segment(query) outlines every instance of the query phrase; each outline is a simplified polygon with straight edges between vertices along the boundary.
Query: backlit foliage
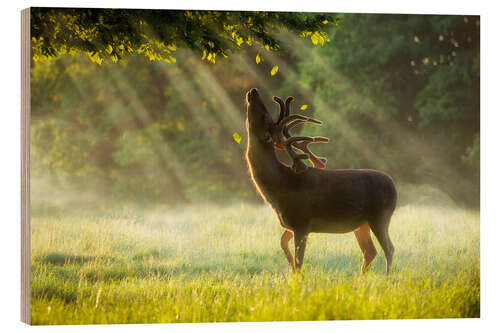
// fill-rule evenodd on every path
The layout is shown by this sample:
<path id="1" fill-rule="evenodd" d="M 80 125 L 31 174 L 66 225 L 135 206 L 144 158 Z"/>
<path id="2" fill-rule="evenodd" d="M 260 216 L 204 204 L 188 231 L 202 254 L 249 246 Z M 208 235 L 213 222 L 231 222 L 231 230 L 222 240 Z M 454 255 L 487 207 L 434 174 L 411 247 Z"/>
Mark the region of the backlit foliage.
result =
<path id="1" fill-rule="evenodd" d="M 142 54 L 151 60 L 160 60 L 170 63 L 178 61 L 175 56 L 177 48 L 188 48 L 198 53 L 203 60 L 214 63 L 218 57 L 226 57 L 232 52 L 254 45 L 269 51 L 282 52 L 283 43 L 275 37 L 278 32 L 285 29 L 301 36 L 310 38 L 313 44 L 323 44 L 329 40 L 325 30 L 337 24 L 336 18 L 331 15 L 311 13 L 261 12 L 202 11 L 178 10 L 149 10 L 101 9 L 74 9 L 32 8 L 32 31 L 31 29 L 33 57 L 34 61 L 43 61 L 61 54 L 74 54 L 80 51 L 86 52 L 92 61 L 100 64 L 106 59 L 117 62 L 124 57 L 134 54 Z"/>

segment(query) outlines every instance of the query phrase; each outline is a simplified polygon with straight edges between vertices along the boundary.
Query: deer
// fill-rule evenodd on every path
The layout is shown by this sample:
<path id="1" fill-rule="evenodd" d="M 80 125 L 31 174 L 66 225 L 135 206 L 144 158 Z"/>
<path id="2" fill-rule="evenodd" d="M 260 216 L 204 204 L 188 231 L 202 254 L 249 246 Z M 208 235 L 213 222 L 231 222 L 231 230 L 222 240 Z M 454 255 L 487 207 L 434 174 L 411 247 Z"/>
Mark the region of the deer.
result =
<path id="1" fill-rule="evenodd" d="M 372 231 L 385 253 L 387 276 L 391 271 L 394 247 L 388 233 L 390 221 L 396 206 L 397 198 L 396 187 L 392 178 L 384 172 L 370 169 L 326 169 L 327 158 L 315 156 L 307 146 L 312 143 L 325 143 L 330 140 L 325 137 L 291 136 L 289 130 L 298 125 L 310 123 L 321 125 L 321 121 L 303 115 L 295 114 L 290 115 L 290 104 L 294 98 L 290 95 L 284 103 L 279 97 L 274 96 L 273 100 L 279 105 L 279 117 L 275 122 L 260 96 L 257 88 L 253 88 L 246 93 L 246 120 L 247 140 L 246 159 L 251 179 L 261 197 L 275 212 L 281 225 L 284 229 L 280 245 L 293 272 L 300 272 L 303 264 L 307 240 L 310 233 L 331 233 L 336 234 L 353 232 L 363 255 L 361 274 L 366 273 L 377 254 L 371 235 Z M 276 149 L 284 149 L 293 161 L 291 166 L 280 161 L 276 153 Z M 295 246 L 294 257 L 290 251 L 289 242 L 293 237 Z M 310 160 L 312 167 L 308 166 L 303 160 Z"/>

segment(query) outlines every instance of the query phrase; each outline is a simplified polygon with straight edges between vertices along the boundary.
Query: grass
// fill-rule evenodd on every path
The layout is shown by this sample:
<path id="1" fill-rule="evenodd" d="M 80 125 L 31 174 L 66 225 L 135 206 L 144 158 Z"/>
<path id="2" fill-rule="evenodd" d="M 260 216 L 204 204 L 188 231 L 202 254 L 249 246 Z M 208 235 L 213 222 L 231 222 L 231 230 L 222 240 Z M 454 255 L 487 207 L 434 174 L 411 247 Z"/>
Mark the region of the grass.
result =
<path id="1" fill-rule="evenodd" d="M 456 208 L 425 206 L 405 206 L 396 211 L 391 223 L 390 233 L 396 249 L 392 275 L 388 278 L 384 275 L 385 261 L 377 242 L 378 255 L 369 274 L 359 277 L 362 256 L 353 234 L 312 234 L 309 239 L 303 276 L 291 274 L 279 244 L 280 228 L 272 210 L 264 205 L 235 204 L 230 206 L 200 205 L 150 211 L 120 209 L 111 213 L 81 214 L 55 213 L 32 216 L 32 273 L 31 290 L 32 323 L 38 325 L 55 324 L 255 321 L 480 317 L 479 242 L 479 213 Z"/>

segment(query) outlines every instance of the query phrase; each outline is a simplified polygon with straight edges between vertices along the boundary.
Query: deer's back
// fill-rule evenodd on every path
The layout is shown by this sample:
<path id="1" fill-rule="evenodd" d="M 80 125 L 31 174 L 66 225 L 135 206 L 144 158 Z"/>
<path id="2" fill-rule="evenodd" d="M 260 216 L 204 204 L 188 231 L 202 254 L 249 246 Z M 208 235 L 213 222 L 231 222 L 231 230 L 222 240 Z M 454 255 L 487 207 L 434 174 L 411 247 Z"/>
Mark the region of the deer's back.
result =
<path id="1" fill-rule="evenodd" d="M 365 169 L 347 169 L 325 170 L 310 168 L 302 174 L 291 173 L 288 184 L 281 190 L 272 195 L 271 204 L 284 219 L 288 223 L 297 225 L 285 225 L 285 227 L 309 226 L 312 232 L 328 232 L 339 233 L 352 231 L 368 220 L 374 220 L 388 212 L 392 213 L 396 204 L 397 194 L 393 181 L 390 176 L 380 171 Z"/>

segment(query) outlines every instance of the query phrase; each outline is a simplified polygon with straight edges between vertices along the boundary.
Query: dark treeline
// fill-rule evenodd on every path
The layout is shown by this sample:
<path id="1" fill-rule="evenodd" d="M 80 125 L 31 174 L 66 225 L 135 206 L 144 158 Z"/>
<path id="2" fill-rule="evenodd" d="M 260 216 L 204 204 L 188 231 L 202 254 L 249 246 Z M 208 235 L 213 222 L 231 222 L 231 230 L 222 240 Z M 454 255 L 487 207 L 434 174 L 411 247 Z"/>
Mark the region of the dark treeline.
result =
<path id="1" fill-rule="evenodd" d="M 212 63 L 202 61 L 197 53 L 180 49 L 175 52 L 176 63 L 152 61 L 141 55 L 131 56 L 116 63 L 105 61 L 100 65 L 93 62 L 85 54 L 64 55 L 42 62 L 32 62 L 32 169 L 34 176 L 47 177 L 55 181 L 69 180 L 77 186 L 95 191 L 110 198 L 154 202 L 194 202 L 200 200 L 226 201 L 233 199 L 258 200 L 251 183 L 243 156 L 246 143 L 244 95 L 249 88 L 258 86 L 267 99 L 269 108 L 275 109 L 270 96 L 295 96 L 294 111 L 307 104 L 301 112 L 325 121 L 325 126 L 299 129 L 305 135 L 321 135 L 331 137 L 330 143 L 313 147 L 320 155 L 328 157 L 328 168 L 378 168 L 393 175 L 397 183 L 430 184 L 449 194 L 457 203 L 478 206 L 479 198 L 479 16 L 374 15 L 339 14 L 339 25 L 330 29 L 328 43 L 313 45 L 311 39 L 281 32 L 285 52 L 279 55 L 253 45 L 246 51 Z M 269 70 L 277 64 L 279 72 L 272 77 Z M 232 138 L 235 132 L 243 137 L 239 144 Z M 256 63 L 256 54 L 261 54 L 262 62 Z"/>

